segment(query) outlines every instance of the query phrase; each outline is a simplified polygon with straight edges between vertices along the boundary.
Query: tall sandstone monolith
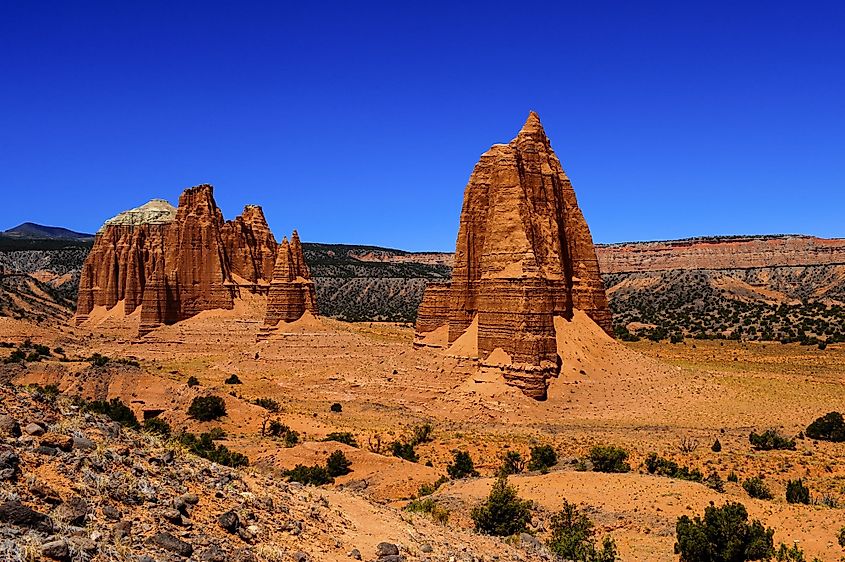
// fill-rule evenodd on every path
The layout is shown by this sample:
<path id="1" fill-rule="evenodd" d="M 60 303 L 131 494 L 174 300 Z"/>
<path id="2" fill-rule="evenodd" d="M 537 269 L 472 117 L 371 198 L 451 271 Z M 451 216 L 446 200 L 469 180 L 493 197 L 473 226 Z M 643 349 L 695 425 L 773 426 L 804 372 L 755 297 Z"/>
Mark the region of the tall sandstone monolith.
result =
<path id="1" fill-rule="evenodd" d="M 290 243 L 285 236 L 279 247 L 268 295 L 265 319 L 257 337 L 258 341 L 267 340 L 284 323 L 296 321 L 307 312 L 317 314 L 314 284 L 311 278 L 309 269 L 305 261 L 299 234 L 294 229 Z"/>
<path id="2" fill-rule="evenodd" d="M 242 215 L 231 221 L 225 221 L 213 198 L 213 186 L 205 184 L 184 190 L 177 209 L 164 200 L 154 200 L 140 207 L 120 214 L 106 222 L 97 234 L 91 251 L 85 262 L 81 275 L 76 317 L 77 324 L 84 322 L 95 307 L 112 308 L 122 302 L 124 314 L 129 315 L 141 306 L 139 334 L 143 335 L 159 326 L 188 318 L 204 310 L 232 308 L 241 291 L 264 292 L 269 288 L 277 246 L 260 207 L 248 205 Z"/>
<path id="3" fill-rule="evenodd" d="M 559 375 L 561 364 L 557 351 L 554 316 L 572 319 L 574 309 L 582 310 L 610 335 L 612 329 L 610 312 L 590 231 L 578 205 L 572 185 L 553 150 L 536 113 L 531 112 L 523 128 L 509 144 L 496 144 L 483 154 L 474 169 L 465 190 L 451 283 L 448 292 L 448 309 L 443 306 L 443 287 L 435 285 L 426 291 L 418 321 L 418 333 L 448 324 L 448 342 L 453 344 L 477 320 L 477 352 L 480 367 L 500 370 L 508 383 L 521 389 L 526 395 L 539 399 L 546 397 L 549 378 Z"/>

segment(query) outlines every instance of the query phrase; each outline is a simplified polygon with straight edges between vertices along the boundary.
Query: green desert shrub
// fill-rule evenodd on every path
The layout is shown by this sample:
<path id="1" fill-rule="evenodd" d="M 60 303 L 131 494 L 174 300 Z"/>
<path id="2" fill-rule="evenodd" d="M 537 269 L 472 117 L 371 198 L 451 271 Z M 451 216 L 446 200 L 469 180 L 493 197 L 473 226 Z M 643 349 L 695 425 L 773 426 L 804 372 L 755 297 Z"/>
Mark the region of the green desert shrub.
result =
<path id="1" fill-rule="evenodd" d="M 754 449 L 766 451 L 771 450 L 794 450 L 796 447 L 795 440 L 784 437 L 775 429 L 769 429 L 760 434 L 753 432 L 750 433 L 749 440 Z"/>
<path id="2" fill-rule="evenodd" d="M 83 409 L 88 412 L 103 414 L 124 426 L 136 429 L 140 427 L 138 420 L 130 408 L 119 398 L 114 398 L 109 401 L 92 401 L 83 404 Z"/>
<path id="3" fill-rule="evenodd" d="M 171 434 L 171 426 L 165 421 L 157 417 L 146 419 L 143 423 L 143 427 L 146 432 L 160 436 L 164 438 L 169 438 Z"/>
<path id="4" fill-rule="evenodd" d="M 702 482 L 704 479 L 703 474 L 697 469 L 691 469 L 686 466 L 680 466 L 675 462 L 660 456 L 653 452 L 647 456 L 644 463 L 647 470 L 650 474 L 698 482 Z"/>
<path id="5" fill-rule="evenodd" d="M 719 439 L 717 438 L 711 447 L 711 450 L 716 453 L 717 453 L 721 452 L 722 448 L 722 446 Z"/>
<path id="6" fill-rule="evenodd" d="M 552 552 L 563 559 L 579 562 L 613 562 L 617 559 L 615 542 L 609 537 L 605 537 L 600 549 L 596 543 L 594 525 L 587 515 L 578 509 L 576 505 L 570 503 L 564 499 L 562 510 L 552 516 L 550 528 L 551 533 L 547 545 Z"/>
<path id="7" fill-rule="evenodd" d="M 429 484 L 427 483 L 420 485 L 418 492 L 418 496 L 421 497 L 427 496 L 433 494 L 441 486 L 449 481 L 449 480 L 446 476 L 442 476 L 434 482 Z"/>
<path id="8" fill-rule="evenodd" d="M 299 433 L 292 429 L 290 427 L 278 420 L 273 420 L 268 424 L 267 434 L 272 437 L 281 439 L 286 447 L 290 448 L 299 443 L 300 438 Z"/>
<path id="9" fill-rule="evenodd" d="M 680 562 L 741 562 L 759 560 L 769 560 L 774 553 L 773 542 L 774 531 L 757 520 L 749 523 L 747 511 L 741 503 L 730 502 L 720 507 L 710 506 L 706 508 L 703 518 L 697 516 L 693 519 L 685 515 L 677 519 L 675 552 L 680 555 Z"/>
<path id="10" fill-rule="evenodd" d="M 209 421 L 218 419 L 226 415 L 226 408 L 224 400 L 220 397 L 216 396 L 203 396 L 194 398 L 187 412 L 190 417 L 202 421 Z"/>
<path id="11" fill-rule="evenodd" d="M 268 411 L 273 413 L 277 413 L 281 412 L 282 408 L 280 403 L 274 399 L 266 397 L 262 397 L 254 399 L 252 403 Z"/>
<path id="12" fill-rule="evenodd" d="M 837 535 L 838 543 L 842 548 L 845 548 L 845 526 L 843 526 L 839 531 Z"/>
<path id="13" fill-rule="evenodd" d="M 99 367 L 105 366 L 110 360 L 110 358 L 102 355 L 98 353 L 95 353 L 88 358 L 88 360 L 92 366 Z"/>
<path id="14" fill-rule="evenodd" d="M 198 378 L 194 376 L 190 376 L 187 380 L 187 386 L 190 387 L 199 386 L 200 384 Z"/>
<path id="15" fill-rule="evenodd" d="M 339 403 L 333 403 L 330 407 L 330 411 L 335 412 L 333 413 L 338 413 L 342 412 L 342 405 Z"/>
<path id="16" fill-rule="evenodd" d="M 396 441 L 391 444 L 391 449 L 393 456 L 398 457 L 411 462 L 418 462 L 419 459 L 417 455 L 413 444 Z"/>
<path id="17" fill-rule="evenodd" d="M 528 470 L 546 472 L 552 467 L 557 464 L 557 454 L 552 445 L 544 445 L 532 446 L 530 450 L 530 458 L 528 464 Z"/>
<path id="18" fill-rule="evenodd" d="M 412 428 L 409 442 L 415 446 L 433 441 L 433 425 L 429 423 L 425 423 L 423 424 L 417 425 Z"/>
<path id="19" fill-rule="evenodd" d="M 210 433 L 203 433 L 198 437 L 191 433 L 185 432 L 180 435 L 179 439 L 180 443 L 188 449 L 188 451 L 199 456 L 225 466 L 236 467 L 246 466 L 250 463 L 245 455 L 229 450 L 226 446 L 214 443 L 214 435 Z"/>
<path id="20" fill-rule="evenodd" d="M 831 412 L 814 420 L 807 428 L 805 433 L 808 438 L 827 441 L 840 442 L 845 441 L 845 420 L 840 412 Z"/>
<path id="21" fill-rule="evenodd" d="M 590 460 L 593 466 L 593 470 L 597 472 L 614 473 L 625 473 L 630 472 L 631 468 L 627 462 L 628 454 L 624 449 L 614 446 L 594 446 L 590 453 Z"/>
<path id="22" fill-rule="evenodd" d="M 224 384 L 231 385 L 235 385 L 242 384 L 242 382 L 238 376 L 239 375 L 232 373 L 224 382 Z"/>
<path id="23" fill-rule="evenodd" d="M 525 531 L 531 518 L 532 502 L 520 499 L 515 488 L 509 485 L 506 477 L 500 477 L 494 484 L 486 500 L 472 510 L 471 515 L 477 531 L 483 534 L 498 536 L 508 536 Z"/>
<path id="24" fill-rule="evenodd" d="M 345 444 L 352 447 L 358 448 L 358 445 L 354 435 L 349 432 L 332 432 L 327 435 L 323 440 L 325 442 L 335 442 Z"/>
<path id="25" fill-rule="evenodd" d="M 498 471 L 498 476 L 507 476 L 520 473 L 522 472 L 525 466 L 525 462 L 517 451 L 507 451 L 502 458 L 502 463 Z"/>
<path id="26" fill-rule="evenodd" d="M 447 509 L 438 504 L 433 498 L 425 497 L 425 498 L 414 500 L 408 503 L 405 509 L 411 512 L 428 514 L 437 522 L 441 524 L 446 524 L 448 521 L 450 513 Z"/>
<path id="27" fill-rule="evenodd" d="M 307 485 L 317 486 L 334 482 L 333 478 L 329 473 L 325 466 L 319 465 L 308 466 L 297 464 L 294 468 L 286 471 L 283 474 L 289 481 L 301 483 Z"/>
<path id="28" fill-rule="evenodd" d="M 797 504 L 810 504 L 810 493 L 808 488 L 803 485 L 802 479 L 789 480 L 786 487 L 786 499 L 788 503 Z"/>
<path id="29" fill-rule="evenodd" d="M 342 451 L 336 449 L 329 457 L 326 463 L 326 467 L 327 471 L 331 477 L 338 477 L 351 473 L 351 461 L 346 457 Z"/>
<path id="30" fill-rule="evenodd" d="M 452 450 L 453 458 L 452 462 L 447 465 L 447 473 L 451 479 L 459 479 L 479 475 L 479 473 L 475 470 L 473 461 L 469 453 L 465 451 L 455 450 L 453 452 Z"/>
<path id="31" fill-rule="evenodd" d="M 748 479 L 743 482 L 742 486 L 749 496 L 756 499 L 768 500 L 773 499 L 773 495 L 761 476 L 757 476 Z"/>
<path id="32" fill-rule="evenodd" d="M 739 481 L 738 475 L 733 471 L 732 471 L 728 474 L 727 479 L 728 482 L 738 483 Z"/>

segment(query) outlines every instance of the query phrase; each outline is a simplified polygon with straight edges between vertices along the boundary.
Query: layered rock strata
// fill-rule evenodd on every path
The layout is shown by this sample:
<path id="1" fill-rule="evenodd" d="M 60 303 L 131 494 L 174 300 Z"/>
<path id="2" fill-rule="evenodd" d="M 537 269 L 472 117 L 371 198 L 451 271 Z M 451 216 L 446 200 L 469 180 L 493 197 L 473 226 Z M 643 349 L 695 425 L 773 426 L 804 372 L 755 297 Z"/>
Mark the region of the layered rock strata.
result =
<path id="1" fill-rule="evenodd" d="M 99 230 L 82 270 L 77 304 L 76 323 L 84 322 L 95 307 L 112 308 L 122 302 L 124 315 L 130 315 L 140 306 L 140 335 L 160 326 L 188 318 L 204 310 L 231 309 L 241 290 L 267 292 L 275 258 L 276 243 L 259 206 L 247 206 L 241 216 L 227 222 L 214 202 L 212 185 L 201 185 L 186 190 L 180 197 L 178 208 L 174 209 L 167 201 L 156 200 L 111 219 Z"/>
<path id="2" fill-rule="evenodd" d="M 299 234 L 294 229 L 290 243 L 285 236 L 279 247 L 268 294 L 267 307 L 264 324 L 260 329 L 257 339 L 262 341 L 270 337 L 282 324 L 295 321 L 302 317 L 307 312 L 317 314 L 314 284 L 311 278 L 309 269 L 305 261 Z"/>
<path id="3" fill-rule="evenodd" d="M 496 144 L 483 155 L 473 171 L 465 191 L 449 295 L 448 311 L 441 307 L 443 287 L 435 286 L 423 298 L 430 303 L 420 318 L 419 330 L 448 323 L 448 342 L 456 342 L 477 318 L 477 352 L 481 367 L 499 368 L 508 382 L 534 398 L 545 399 L 548 380 L 560 372 L 554 321 L 555 315 L 571 319 L 574 309 L 582 310 L 606 332 L 611 333 L 611 318 L 591 234 L 577 202 L 573 188 L 552 148 L 536 113 L 532 112 L 516 138 L 508 144 Z"/>

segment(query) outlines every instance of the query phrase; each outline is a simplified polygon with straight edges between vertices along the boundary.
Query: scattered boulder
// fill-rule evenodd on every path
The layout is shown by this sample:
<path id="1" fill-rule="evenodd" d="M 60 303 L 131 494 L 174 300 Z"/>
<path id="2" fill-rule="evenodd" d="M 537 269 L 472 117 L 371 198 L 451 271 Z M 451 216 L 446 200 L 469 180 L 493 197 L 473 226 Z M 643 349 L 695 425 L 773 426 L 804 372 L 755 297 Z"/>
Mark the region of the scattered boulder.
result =
<path id="1" fill-rule="evenodd" d="M 8 435 L 12 437 L 20 437 L 22 434 L 20 426 L 17 420 L 10 416 L 3 413 L 0 417 L 0 433 Z"/>
<path id="2" fill-rule="evenodd" d="M 16 478 L 19 469 L 20 459 L 17 453 L 11 450 L 8 450 L 0 452 L 0 481 L 5 480 L 12 480 Z"/>
<path id="3" fill-rule="evenodd" d="M 63 540 L 55 540 L 41 545 L 41 552 L 44 557 L 56 560 L 70 560 L 70 550 L 67 542 Z"/>
<path id="4" fill-rule="evenodd" d="M 219 526 L 230 533 L 236 533 L 240 525 L 240 521 L 238 515 L 233 511 L 228 511 L 219 516 L 218 521 Z"/>
<path id="5" fill-rule="evenodd" d="M 51 432 L 47 432 L 40 439 L 40 444 L 45 447 L 55 448 L 65 452 L 71 451 L 74 445 L 73 437 Z"/>
<path id="6" fill-rule="evenodd" d="M 57 506 L 53 513 L 57 520 L 76 526 L 83 526 L 87 515 L 89 511 L 88 503 L 82 498 L 78 496 L 74 496 L 69 498 L 61 504 Z"/>
<path id="7" fill-rule="evenodd" d="M 167 532 L 162 532 L 151 537 L 148 541 L 150 544 L 185 557 L 190 557 L 193 553 L 193 548 L 191 544 L 182 540 Z"/>
<path id="8" fill-rule="evenodd" d="M 32 528 L 48 532 L 52 531 L 53 526 L 52 521 L 49 516 L 36 511 L 24 505 L 19 501 L 11 500 L 0 504 L 0 522 L 6 523 L 18 526 Z"/>
<path id="9" fill-rule="evenodd" d="M 46 432 L 46 428 L 43 424 L 37 423 L 30 423 L 24 428 L 24 432 L 32 436 L 43 436 Z"/>

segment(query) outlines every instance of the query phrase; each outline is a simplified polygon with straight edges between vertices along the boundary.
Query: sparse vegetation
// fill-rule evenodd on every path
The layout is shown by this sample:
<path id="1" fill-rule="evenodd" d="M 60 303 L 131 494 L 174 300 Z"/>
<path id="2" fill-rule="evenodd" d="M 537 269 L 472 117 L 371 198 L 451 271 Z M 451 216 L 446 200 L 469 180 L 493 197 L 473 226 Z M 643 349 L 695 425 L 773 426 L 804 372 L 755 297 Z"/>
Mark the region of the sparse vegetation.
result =
<path id="1" fill-rule="evenodd" d="M 537 445 L 530 448 L 530 458 L 528 464 L 528 470 L 535 471 L 539 471 L 545 473 L 552 467 L 557 464 L 557 453 L 551 445 Z"/>
<path id="2" fill-rule="evenodd" d="M 794 450 L 796 447 L 795 440 L 786 438 L 775 429 L 769 429 L 760 434 L 753 432 L 750 433 L 749 440 L 754 449 L 766 451 L 771 450 Z"/>
<path id="3" fill-rule="evenodd" d="M 113 420 L 127 427 L 138 429 L 140 425 L 136 417 L 130 408 L 118 398 L 114 398 L 109 401 L 100 401 L 82 402 L 81 406 L 83 410 L 106 415 Z"/>
<path id="4" fill-rule="evenodd" d="M 147 419 L 143 423 L 143 428 L 146 432 L 157 435 L 164 438 L 169 438 L 171 435 L 171 426 L 165 421 L 158 417 Z"/>
<path id="5" fill-rule="evenodd" d="M 749 496 L 756 499 L 768 500 L 773 499 L 773 495 L 761 476 L 757 476 L 748 479 L 743 482 L 742 486 Z"/>
<path id="6" fill-rule="evenodd" d="M 237 374 L 233 373 L 224 381 L 224 384 L 231 385 L 238 385 L 242 384 L 242 382 L 238 376 Z"/>
<path id="7" fill-rule="evenodd" d="M 789 480 L 786 487 L 786 499 L 788 503 L 799 504 L 810 504 L 810 493 L 808 488 L 805 486 L 800 478 L 796 480 Z"/>
<path id="8" fill-rule="evenodd" d="M 721 452 L 722 448 L 722 446 L 719 439 L 717 438 L 711 447 L 711 450 L 716 453 L 717 453 Z"/>
<path id="9" fill-rule="evenodd" d="M 447 509 L 441 506 L 432 498 L 427 497 L 409 502 L 405 509 L 411 512 L 428 514 L 437 522 L 441 524 L 446 524 L 448 521 L 450 513 Z"/>
<path id="10" fill-rule="evenodd" d="M 442 476 L 437 480 L 430 484 L 423 484 L 419 487 L 418 494 L 419 497 L 423 497 L 432 494 L 444 484 L 450 480 L 446 476 Z"/>
<path id="11" fill-rule="evenodd" d="M 330 411 L 336 413 L 341 413 L 342 411 L 342 405 L 339 403 L 333 403 L 330 407 Z"/>
<path id="12" fill-rule="evenodd" d="M 507 476 L 520 473 L 525 469 L 525 462 L 517 451 L 507 451 L 502 458 L 502 463 L 497 474 L 499 476 Z"/>
<path id="13" fill-rule="evenodd" d="M 611 473 L 625 473 L 630 472 L 631 468 L 627 462 L 628 454 L 624 449 L 614 446 L 594 446 L 590 453 L 590 460 L 593 466 L 593 471 Z"/>
<path id="14" fill-rule="evenodd" d="M 334 478 L 329 473 L 325 466 L 319 465 L 307 466 L 298 463 L 294 468 L 286 471 L 283 474 L 289 481 L 301 483 L 305 485 L 318 486 L 334 482 Z"/>
<path id="15" fill-rule="evenodd" d="M 520 499 L 514 486 L 509 485 L 506 477 L 500 477 L 494 484 L 486 500 L 472 510 L 471 515 L 477 531 L 484 534 L 498 536 L 509 536 L 526 530 L 531 517 L 532 502 Z"/>
<path id="16" fill-rule="evenodd" d="M 300 438 L 299 433 L 295 431 L 288 426 L 277 419 L 275 419 L 270 422 L 267 430 L 267 434 L 272 437 L 281 439 L 285 447 L 292 447 L 299 443 Z"/>
<path id="17" fill-rule="evenodd" d="M 710 506 L 706 508 L 703 519 L 697 516 L 693 519 L 685 515 L 679 518 L 676 524 L 676 539 L 675 552 L 680 555 L 681 562 L 739 562 L 770 559 L 773 554 L 773 529 L 765 528 L 760 521 L 755 520 L 749 524 L 747 511 L 741 503 L 730 502 L 720 507 Z"/>
<path id="18" fill-rule="evenodd" d="M 824 415 L 816 419 L 808 426 L 805 433 L 808 438 L 826 441 L 839 442 L 845 441 L 845 421 L 842 414 L 834 411 Z"/>
<path id="19" fill-rule="evenodd" d="M 341 450 L 335 450 L 329 457 L 326 464 L 327 471 L 331 477 L 339 477 L 350 473 L 351 471 L 350 467 L 351 463 Z"/>
<path id="20" fill-rule="evenodd" d="M 393 456 L 398 457 L 411 462 L 418 462 L 419 459 L 416 453 L 414 446 L 410 443 L 405 443 L 398 441 L 394 441 L 391 446 L 391 449 Z"/>
<path id="21" fill-rule="evenodd" d="M 281 412 L 282 408 L 280 403 L 274 399 L 266 397 L 261 397 L 253 400 L 253 404 L 254 404 L 272 413 L 277 413 Z"/>
<path id="22" fill-rule="evenodd" d="M 352 447 L 358 448 L 358 444 L 353 434 L 349 432 L 332 432 L 327 435 L 323 440 L 325 442 L 329 442 L 331 441 L 340 443 L 345 444 Z"/>
<path id="23" fill-rule="evenodd" d="M 600 548 L 596 545 L 594 525 L 587 515 L 580 510 L 575 504 L 570 503 L 564 499 L 562 510 L 554 514 L 551 519 L 551 535 L 547 543 L 550 550 L 555 554 L 564 559 L 576 562 L 614 562 L 617 558 L 615 542 L 609 536 L 605 537 Z"/>
<path id="24" fill-rule="evenodd" d="M 190 387 L 199 386 L 200 384 L 199 380 L 195 376 L 191 375 L 187 380 L 187 386 Z"/>
<path id="25" fill-rule="evenodd" d="M 195 397 L 189 407 L 187 412 L 189 416 L 199 421 L 210 421 L 218 419 L 226 415 L 226 408 L 224 400 L 220 397 L 211 395 L 209 396 Z"/>
<path id="26" fill-rule="evenodd" d="M 184 432 L 179 437 L 179 442 L 191 452 L 199 456 L 225 466 L 234 467 L 247 466 L 249 463 L 248 458 L 243 454 L 229 450 L 226 446 L 214 443 L 214 435 L 211 433 L 203 433 L 198 437 L 190 432 Z"/>
<path id="27" fill-rule="evenodd" d="M 652 452 L 647 457 L 644 464 L 648 472 L 652 474 L 697 482 L 702 482 L 704 477 L 700 470 L 678 465 L 678 463 L 659 456 Z"/>
<path id="28" fill-rule="evenodd" d="M 468 452 L 459 450 L 452 451 L 453 457 L 453 461 L 447 465 L 447 473 L 451 479 L 460 479 L 462 478 L 478 476 L 480 474 L 475 470 L 473 460 Z"/>

